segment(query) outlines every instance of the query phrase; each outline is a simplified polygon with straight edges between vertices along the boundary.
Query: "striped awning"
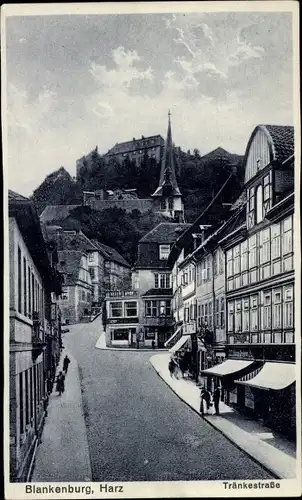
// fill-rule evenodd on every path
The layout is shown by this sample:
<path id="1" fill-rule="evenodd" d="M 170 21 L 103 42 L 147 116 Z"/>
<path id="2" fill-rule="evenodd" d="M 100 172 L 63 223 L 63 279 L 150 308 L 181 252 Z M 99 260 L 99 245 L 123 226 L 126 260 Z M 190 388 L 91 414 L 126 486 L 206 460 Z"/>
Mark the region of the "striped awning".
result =
<path id="1" fill-rule="evenodd" d="M 170 350 L 169 348 L 169 352 L 176 352 L 182 348 L 188 341 L 189 339 L 190 341 L 190 336 L 182 336 Z"/>
<path id="2" fill-rule="evenodd" d="M 295 364 L 287 363 L 270 362 L 266 362 L 258 373 L 254 377 L 249 380 L 240 379 L 235 381 L 235 383 L 246 385 L 253 387 L 262 389 L 267 390 L 280 390 L 284 389 L 296 381 L 296 368 Z"/>
<path id="3" fill-rule="evenodd" d="M 201 370 L 203 374 L 211 376 L 216 376 L 220 377 L 232 375 L 237 373 L 251 366 L 255 362 L 252 360 L 249 361 L 245 360 L 228 359 L 223 362 L 205 370 Z"/>

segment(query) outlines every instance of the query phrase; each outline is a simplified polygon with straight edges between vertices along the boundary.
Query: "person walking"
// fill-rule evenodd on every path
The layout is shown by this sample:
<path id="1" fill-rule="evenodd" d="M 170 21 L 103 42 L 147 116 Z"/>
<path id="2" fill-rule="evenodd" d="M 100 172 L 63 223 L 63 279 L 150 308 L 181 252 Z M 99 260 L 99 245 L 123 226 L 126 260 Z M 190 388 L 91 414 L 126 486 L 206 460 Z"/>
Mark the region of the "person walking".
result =
<path id="1" fill-rule="evenodd" d="M 71 361 L 70 360 L 67 355 L 66 355 L 63 361 L 63 370 L 67 375 L 69 365 Z"/>
<path id="2" fill-rule="evenodd" d="M 56 390 L 59 394 L 60 396 L 65 389 L 65 375 L 60 371 L 56 379 Z"/>
<path id="3" fill-rule="evenodd" d="M 203 416 L 205 414 L 205 410 L 204 406 L 206 406 L 207 413 L 209 411 L 211 404 L 211 396 L 209 392 L 210 391 L 207 391 L 205 387 L 201 391 L 201 397 L 200 408 L 200 412 Z"/>
<path id="4" fill-rule="evenodd" d="M 175 378 L 179 378 L 176 375 L 177 364 L 174 359 L 175 358 L 171 357 L 168 366 L 171 378 L 173 378 L 173 374 Z"/>
<path id="5" fill-rule="evenodd" d="M 221 398 L 221 389 L 219 385 L 216 385 L 213 395 L 213 399 L 215 410 L 215 414 L 218 415 L 219 415 L 219 405 Z"/>

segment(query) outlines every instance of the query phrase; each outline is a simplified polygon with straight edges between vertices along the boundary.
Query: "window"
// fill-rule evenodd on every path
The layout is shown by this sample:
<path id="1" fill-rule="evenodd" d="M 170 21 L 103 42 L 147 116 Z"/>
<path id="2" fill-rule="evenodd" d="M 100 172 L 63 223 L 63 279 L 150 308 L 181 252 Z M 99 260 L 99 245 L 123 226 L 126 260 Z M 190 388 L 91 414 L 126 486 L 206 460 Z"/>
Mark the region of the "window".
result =
<path id="1" fill-rule="evenodd" d="M 241 332 L 242 327 L 241 322 L 241 300 L 236 300 L 235 305 L 235 331 L 237 332 Z"/>
<path id="2" fill-rule="evenodd" d="M 36 295 L 35 280 L 33 272 L 31 273 L 32 287 L 31 285 L 32 294 L 32 311 L 36 311 L 35 298 Z"/>
<path id="3" fill-rule="evenodd" d="M 166 300 L 166 316 L 171 316 L 172 311 L 171 310 L 171 302 L 170 300 Z"/>
<path id="4" fill-rule="evenodd" d="M 162 274 L 155 273 L 154 277 L 155 279 L 155 288 L 162 288 L 166 289 L 171 287 L 171 282 L 170 284 L 171 279 L 170 274 L 166 273 Z"/>
<path id="5" fill-rule="evenodd" d="M 22 313 L 22 264 L 21 249 L 18 247 L 18 290 L 18 312 Z"/>
<path id="6" fill-rule="evenodd" d="M 208 324 L 208 305 L 209 304 L 205 303 L 204 308 L 204 320 L 205 324 Z"/>
<path id="7" fill-rule="evenodd" d="M 242 329 L 244 332 L 248 332 L 249 330 L 249 313 L 250 315 L 249 306 L 249 298 L 245 298 L 247 299 L 243 299 L 243 309 L 242 320 L 243 326 L 242 324 Z"/>
<path id="8" fill-rule="evenodd" d="M 167 260 L 169 256 L 170 250 L 170 245 L 160 245 L 160 257 L 159 255 L 160 260 Z"/>
<path id="9" fill-rule="evenodd" d="M 257 266 L 257 241 L 256 236 L 258 235 L 253 235 L 253 236 L 249 238 L 249 269 L 253 269 L 252 268 Z"/>
<path id="10" fill-rule="evenodd" d="M 169 210 L 173 210 L 174 206 L 174 202 L 173 198 L 169 198 L 168 202 L 168 206 Z"/>
<path id="11" fill-rule="evenodd" d="M 229 277 L 233 275 L 233 249 L 231 249 L 227 251 L 227 277 Z"/>
<path id="12" fill-rule="evenodd" d="M 248 228 L 250 228 L 254 226 L 255 222 L 255 188 L 253 187 L 248 190 L 247 213 L 247 224 Z"/>
<path id="13" fill-rule="evenodd" d="M 155 317 L 158 315 L 157 308 L 157 301 L 153 300 L 147 300 L 145 304 L 145 313 L 147 317 Z"/>
<path id="14" fill-rule="evenodd" d="M 82 295 L 81 293 L 82 297 L 81 296 L 83 302 L 84 301 L 86 300 L 86 296 L 85 291 L 82 291 Z"/>
<path id="15" fill-rule="evenodd" d="M 218 276 L 217 275 L 219 272 L 219 266 L 218 268 L 219 260 L 219 254 L 218 249 L 215 253 L 214 251 L 213 260 L 213 270 L 214 276 Z"/>
<path id="16" fill-rule="evenodd" d="M 272 259 L 275 259 L 280 258 L 281 254 L 280 237 L 280 233 L 281 229 L 280 227 L 280 223 L 278 224 L 274 224 L 271 228 L 271 235 L 272 239 L 271 248 Z"/>
<path id="17" fill-rule="evenodd" d="M 256 194 L 256 223 L 260 223 L 263 219 L 263 191 L 262 184 L 261 184 L 257 187 Z"/>
<path id="18" fill-rule="evenodd" d="M 233 332 L 234 330 L 234 302 L 232 301 L 228 303 L 228 332 Z"/>
<path id="19" fill-rule="evenodd" d="M 120 341 L 124 340 L 128 340 L 129 336 L 129 331 L 128 329 L 120 328 L 118 329 L 113 330 L 112 335 L 112 340 L 116 340 L 116 341 L 120 340 Z"/>
<path id="20" fill-rule="evenodd" d="M 261 230 L 260 237 L 260 243 L 261 241 L 260 248 L 260 264 L 262 264 L 270 261 L 270 230 L 269 228 L 262 231 Z"/>
<path id="21" fill-rule="evenodd" d="M 263 202 L 264 212 L 265 214 L 271 209 L 272 205 L 272 174 L 271 172 L 263 178 Z"/>
<path id="22" fill-rule="evenodd" d="M 220 309 L 220 326 L 222 329 L 225 325 L 224 312 L 225 303 L 224 298 L 221 298 Z"/>
<path id="23" fill-rule="evenodd" d="M 89 252 L 88 257 L 89 262 L 92 262 L 94 259 L 94 253 L 90 253 Z"/>
<path id="24" fill-rule="evenodd" d="M 251 296 L 251 319 L 250 317 L 251 323 L 251 330 L 253 331 L 257 331 L 258 329 L 258 297 L 256 294 L 255 296 Z"/>
<path id="25" fill-rule="evenodd" d="M 289 328 L 293 327 L 293 316 L 294 312 L 293 305 L 293 286 L 287 286 L 289 287 L 284 287 L 283 292 L 283 298 L 284 296 L 283 305 L 283 327 L 285 328 Z"/>
<path id="26" fill-rule="evenodd" d="M 272 321 L 272 325 L 274 329 L 280 329 L 281 327 L 281 289 L 275 289 L 274 291 L 273 289 L 273 294 L 272 298 L 273 302 Z"/>
<path id="27" fill-rule="evenodd" d="M 139 287 L 139 278 L 138 276 L 134 276 L 134 282 L 133 280 L 134 289 L 138 289 Z M 156 275 L 157 277 L 158 280 L 158 275 Z"/>
<path id="28" fill-rule="evenodd" d="M 28 425 L 29 423 L 29 389 L 28 374 L 28 370 L 26 370 L 25 373 L 25 424 Z"/>
<path id="29" fill-rule="evenodd" d="M 19 373 L 19 408 L 20 428 L 20 434 L 22 435 L 24 432 L 24 402 L 23 398 L 24 394 L 23 383 L 23 372 Z"/>
<path id="30" fill-rule="evenodd" d="M 283 255 L 285 255 L 292 252 L 293 250 L 293 245 L 292 224 L 292 217 L 288 217 L 290 218 L 284 220 L 283 223 L 283 232 L 282 239 Z"/>
<path id="31" fill-rule="evenodd" d="M 212 329 L 213 322 L 212 309 L 212 301 L 209 301 L 208 306 L 208 312 L 209 316 L 208 317 L 208 324 L 210 329 Z"/>
<path id="32" fill-rule="evenodd" d="M 246 241 L 241 244 L 241 271 L 243 272 L 247 270 L 248 268 L 248 250 L 247 241 Z"/>
<path id="33" fill-rule="evenodd" d="M 137 315 L 137 302 L 135 301 L 128 301 L 130 302 L 125 302 L 125 316 L 128 317 L 136 317 Z"/>
<path id="34" fill-rule="evenodd" d="M 233 250 L 233 257 L 234 255 L 233 262 L 233 269 L 234 275 L 235 275 L 240 273 L 240 245 L 237 245 Z"/>
<path id="35" fill-rule="evenodd" d="M 267 293 L 263 293 L 263 297 L 262 314 L 262 328 L 268 330 L 266 329 L 271 329 L 271 294 L 272 293 L 268 292 Z"/>
<path id="36" fill-rule="evenodd" d="M 92 280 L 94 280 L 96 277 L 96 269 L 94 267 L 90 267 L 92 268 L 89 268 L 89 272 Z"/>
<path id="37" fill-rule="evenodd" d="M 207 269 L 207 280 L 210 280 L 211 279 L 212 271 L 212 265 L 211 267 L 212 261 L 211 263 L 212 258 L 211 255 L 208 255 L 206 259 Z"/>
<path id="38" fill-rule="evenodd" d="M 217 252 L 219 252 L 219 274 L 222 274 L 224 271 L 224 254 L 222 250 L 221 249 Z"/>
<path id="39" fill-rule="evenodd" d="M 160 203 L 160 208 L 161 210 L 165 210 L 166 208 L 166 200 L 164 199 L 162 199 Z"/>
<path id="40" fill-rule="evenodd" d="M 114 318 L 115 317 L 121 317 L 123 316 L 122 307 L 122 302 L 118 301 L 120 302 L 110 302 L 109 306 L 110 308 L 110 317 Z"/>
<path id="41" fill-rule="evenodd" d="M 220 322 L 219 305 L 219 299 L 216 299 L 215 302 L 215 307 L 216 323 L 216 327 L 219 327 L 220 326 Z"/>
<path id="42" fill-rule="evenodd" d="M 27 265 L 25 257 L 23 259 L 23 274 L 24 272 L 23 281 L 23 297 L 24 301 L 23 310 L 24 315 L 27 316 Z"/>
<path id="43" fill-rule="evenodd" d="M 64 287 L 63 289 L 62 287 L 61 300 L 69 300 L 69 289 L 68 287 Z"/>

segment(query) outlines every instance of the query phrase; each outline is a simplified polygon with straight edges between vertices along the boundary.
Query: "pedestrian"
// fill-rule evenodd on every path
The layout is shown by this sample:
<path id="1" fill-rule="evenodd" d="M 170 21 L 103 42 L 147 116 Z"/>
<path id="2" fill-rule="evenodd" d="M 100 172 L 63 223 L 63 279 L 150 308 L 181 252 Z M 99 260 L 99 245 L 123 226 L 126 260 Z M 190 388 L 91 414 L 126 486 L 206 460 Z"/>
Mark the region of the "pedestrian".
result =
<path id="1" fill-rule="evenodd" d="M 64 393 L 65 387 L 65 382 L 64 384 L 65 379 L 65 375 L 60 371 L 56 379 L 56 390 L 60 396 L 63 391 Z"/>
<path id="2" fill-rule="evenodd" d="M 211 396 L 209 392 L 205 389 L 207 388 L 203 388 L 201 391 L 201 392 L 200 413 L 203 415 L 205 414 L 205 410 L 204 406 L 206 406 L 206 409 L 208 413 L 211 405 Z"/>
<path id="3" fill-rule="evenodd" d="M 156 341 L 152 340 L 152 349 L 155 349 L 155 342 Z"/>
<path id="4" fill-rule="evenodd" d="M 219 385 L 217 384 L 214 391 L 213 395 L 213 399 L 215 410 L 215 414 L 218 415 L 219 415 L 219 405 L 221 398 L 221 389 Z"/>
<path id="5" fill-rule="evenodd" d="M 66 355 L 63 361 L 63 370 L 67 375 L 69 365 L 71 361 L 70 360 L 68 356 Z"/>
<path id="6" fill-rule="evenodd" d="M 171 356 L 168 366 L 171 378 L 173 378 L 173 374 L 175 378 L 179 378 L 176 375 L 175 370 L 176 372 L 177 365 L 174 358 Z"/>

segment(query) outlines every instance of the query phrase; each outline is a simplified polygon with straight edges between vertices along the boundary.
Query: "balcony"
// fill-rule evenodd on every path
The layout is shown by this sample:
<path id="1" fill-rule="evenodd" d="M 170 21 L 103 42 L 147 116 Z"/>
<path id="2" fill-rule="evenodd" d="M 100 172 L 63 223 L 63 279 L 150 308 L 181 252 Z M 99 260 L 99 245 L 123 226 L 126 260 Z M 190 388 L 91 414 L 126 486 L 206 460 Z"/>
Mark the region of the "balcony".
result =
<path id="1" fill-rule="evenodd" d="M 138 291 L 136 290 L 113 290 L 106 293 L 106 299 L 113 298 L 127 298 L 138 297 Z"/>

